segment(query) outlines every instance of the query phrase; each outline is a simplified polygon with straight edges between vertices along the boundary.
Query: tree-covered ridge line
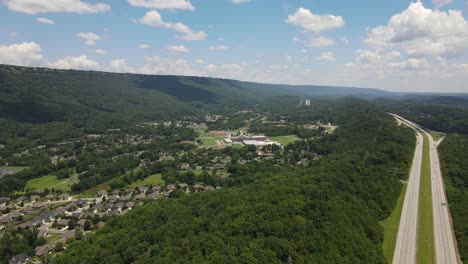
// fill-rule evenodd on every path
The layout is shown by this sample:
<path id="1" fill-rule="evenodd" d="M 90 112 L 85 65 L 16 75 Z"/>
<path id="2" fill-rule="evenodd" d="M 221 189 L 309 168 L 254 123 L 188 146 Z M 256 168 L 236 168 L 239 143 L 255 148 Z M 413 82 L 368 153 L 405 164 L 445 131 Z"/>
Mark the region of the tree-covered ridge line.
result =
<path id="1" fill-rule="evenodd" d="M 216 192 L 191 195 L 180 198 L 154 202 L 110 222 L 104 230 L 85 240 L 74 242 L 53 261 L 57 263 L 194 263 L 287 263 L 381 263 L 385 262 L 381 248 L 382 230 L 377 222 L 388 216 L 395 204 L 402 187 L 399 180 L 406 178 L 414 144 L 413 131 L 398 126 L 391 117 L 372 106 L 361 102 L 351 101 L 339 106 L 341 123 L 335 134 L 328 136 L 311 145 L 304 145 L 304 149 L 320 145 L 326 155 L 306 167 L 270 168 L 246 167 L 244 172 L 231 175 L 237 184 Z"/>

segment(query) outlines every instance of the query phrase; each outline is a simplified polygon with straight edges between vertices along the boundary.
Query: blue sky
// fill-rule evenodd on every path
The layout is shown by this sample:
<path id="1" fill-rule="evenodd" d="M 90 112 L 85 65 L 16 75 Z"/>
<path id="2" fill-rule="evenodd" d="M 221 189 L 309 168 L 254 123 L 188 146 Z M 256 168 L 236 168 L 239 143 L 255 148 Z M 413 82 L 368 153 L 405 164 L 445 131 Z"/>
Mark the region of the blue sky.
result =
<path id="1" fill-rule="evenodd" d="M 0 63 L 58 68 L 159 74 L 196 75 L 275 83 L 334 85 L 377 88 L 398 91 L 468 92 L 468 23 L 466 18 L 468 2 L 464 0 L 433 0 L 419 1 L 387 0 L 357 1 L 319 0 L 300 1 L 274 0 L 117 0 L 0 0 Z"/>

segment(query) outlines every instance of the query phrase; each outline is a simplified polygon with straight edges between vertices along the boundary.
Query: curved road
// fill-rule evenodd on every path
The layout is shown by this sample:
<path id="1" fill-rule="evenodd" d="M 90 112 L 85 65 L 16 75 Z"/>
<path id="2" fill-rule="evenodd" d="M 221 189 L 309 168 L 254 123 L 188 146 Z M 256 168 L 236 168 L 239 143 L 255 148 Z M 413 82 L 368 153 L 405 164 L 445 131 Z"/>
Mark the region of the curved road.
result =
<path id="1" fill-rule="evenodd" d="M 458 264 L 454 236 L 449 216 L 449 210 L 447 206 L 447 202 L 437 149 L 438 143 L 434 142 L 432 137 L 418 125 L 399 116 L 391 114 L 400 122 L 414 129 L 417 135 L 417 143 L 414 156 L 400 221 L 396 245 L 393 260 L 393 264 L 401 263 L 407 264 L 416 263 L 416 252 L 418 212 L 419 190 L 419 185 L 421 173 L 423 142 L 424 138 L 421 132 L 425 134 L 429 140 L 431 168 L 431 183 L 432 201 L 434 230 L 435 252 L 437 263 L 442 264 Z"/>

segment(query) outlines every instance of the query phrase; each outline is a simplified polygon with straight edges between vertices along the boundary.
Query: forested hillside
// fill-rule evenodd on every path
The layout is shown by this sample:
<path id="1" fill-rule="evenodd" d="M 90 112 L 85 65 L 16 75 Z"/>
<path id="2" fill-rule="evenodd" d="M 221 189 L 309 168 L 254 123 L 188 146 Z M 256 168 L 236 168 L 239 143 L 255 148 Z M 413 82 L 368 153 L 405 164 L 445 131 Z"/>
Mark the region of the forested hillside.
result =
<path id="1" fill-rule="evenodd" d="M 267 101 L 276 96 L 290 95 L 299 96 L 334 96 L 361 95 L 371 97 L 389 94 L 383 91 L 368 89 L 311 86 L 270 85 L 201 77 L 167 76 L 159 76 L 64 70 L 55 70 L 43 68 L 34 68 L 0 65 L 0 118 L 22 122 L 42 123 L 56 121 L 65 121 L 79 127 L 86 127 L 95 129 L 101 127 L 116 127 L 121 123 L 125 124 L 132 120 L 147 120 L 162 119 L 167 120 L 192 114 L 204 109 L 211 109 L 216 108 L 218 112 L 227 111 L 237 111 L 244 107 Z M 295 104 L 299 104 L 298 98 Z"/>
<path id="2" fill-rule="evenodd" d="M 288 167 L 269 166 L 265 163 L 252 164 L 237 170 L 232 166 L 229 186 L 215 192 L 184 195 L 180 198 L 156 201 L 109 222 L 104 229 L 83 240 L 73 242 L 66 250 L 54 259 L 55 263 L 267 263 L 385 263 L 382 248 L 382 229 L 377 222 L 388 216 L 394 206 L 402 188 L 400 180 L 406 178 L 414 146 L 414 135 L 411 130 L 397 126 L 395 121 L 388 115 L 369 104 L 360 101 L 348 100 L 335 107 L 340 126 L 335 133 L 318 140 L 297 141 L 293 146 L 304 151 L 321 150 L 325 155 L 306 166 Z"/>
<path id="3" fill-rule="evenodd" d="M 458 243 L 458 248 L 464 262 L 468 261 L 468 220 L 468 150 L 468 136 L 464 135 L 458 135 L 454 134 L 446 137 L 439 148 L 443 175 L 444 175 L 446 191 Z"/>

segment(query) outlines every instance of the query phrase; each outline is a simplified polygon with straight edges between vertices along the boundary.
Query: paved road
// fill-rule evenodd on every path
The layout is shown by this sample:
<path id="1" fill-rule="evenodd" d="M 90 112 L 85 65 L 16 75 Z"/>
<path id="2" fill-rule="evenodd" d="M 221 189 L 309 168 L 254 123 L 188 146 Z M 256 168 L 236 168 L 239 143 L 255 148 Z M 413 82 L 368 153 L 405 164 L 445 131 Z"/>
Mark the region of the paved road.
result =
<path id="1" fill-rule="evenodd" d="M 410 173 L 400 221 L 398 232 L 396 245 L 393 260 L 393 264 L 411 264 L 416 263 L 416 246 L 417 234 L 418 212 L 419 193 L 423 146 L 423 136 L 419 131 L 415 130 L 417 137 L 417 142 L 414 154 L 413 161 Z M 398 121 L 407 125 L 414 129 L 414 127 L 412 123 L 399 117 L 394 115 L 394 116 Z"/>
<path id="2" fill-rule="evenodd" d="M 444 187 L 444 183 L 441 172 L 437 148 L 437 144 L 427 132 L 424 132 L 429 139 L 431 167 L 432 189 L 432 197 L 434 233 L 437 263 L 450 264 L 456 264 L 458 260 L 457 258 L 453 232 L 449 216 L 449 210 Z"/>
<path id="3" fill-rule="evenodd" d="M 420 128 L 417 124 L 392 114 L 396 118 L 399 123 L 402 123 L 415 129 L 418 140 L 413 161 L 406 195 L 402 212 L 393 262 L 394 264 L 399 263 L 416 263 L 416 243 L 417 217 L 419 193 L 419 186 L 424 137 L 422 136 L 421 132 L 425 134 L 429 140 L 431 168 L 431 176 L 432 180 L 431 185 L 434 226 L 434 235 L 437 264 L 456 264 L 458 261 L 454 239 L 453 231 L 449 217 L 449 210 L 445 193 L 444 184 L 440 168 L 440 164 L 438 156 L 437 147 L 440 142 L 435 142 L 432 137 L 425 131 Z"/>

